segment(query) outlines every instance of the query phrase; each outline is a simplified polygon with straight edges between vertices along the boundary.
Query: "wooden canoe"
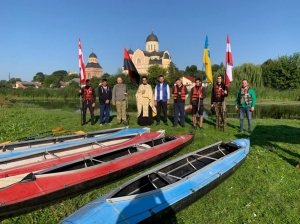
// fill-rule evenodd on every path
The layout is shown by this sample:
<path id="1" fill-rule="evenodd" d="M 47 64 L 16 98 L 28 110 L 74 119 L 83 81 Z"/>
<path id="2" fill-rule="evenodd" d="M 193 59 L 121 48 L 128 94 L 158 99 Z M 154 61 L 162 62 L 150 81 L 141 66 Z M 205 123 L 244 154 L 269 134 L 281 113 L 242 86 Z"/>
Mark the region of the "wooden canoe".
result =
<path id="1" fill-rule="evenodd" d="M 250 143 L 248 139 L 239 139 L 234 141 L 226 143 L 219 142 L 204 148 L 180 157 L 157 167 L 131 180 L 109 193 L 83 207 L 62 221 L 61 223 L 80 223 L 84 224 L 95 223 L 158 223 L 169 214 L 173 214 L 189 205 L 207 193 L 223 181 L 237 169 L 245 159 L 249 151 Z"/>
<path id="2" fill-rule="evenodd" d="M 46 204 L 52 201 L 58 200 L 78 193 L 94 187 L 98 187 L 109 182 L 125 176 L 130 173 L 135 172 L 151 164 L 161 160 L 177 152 L 192 141 L 194 136 L 191 134 L 184 135 L 168 136 L 155 139 L 150 139 L 141 145 L 131 145 L 133 146 L 118 149 L 92 156 L 86 157 L 48 169 L 34 173 L 29 174 L 19 182 L 0 189 L 0 216 L 4 216 L 12 213 L 16 213 Z"/>

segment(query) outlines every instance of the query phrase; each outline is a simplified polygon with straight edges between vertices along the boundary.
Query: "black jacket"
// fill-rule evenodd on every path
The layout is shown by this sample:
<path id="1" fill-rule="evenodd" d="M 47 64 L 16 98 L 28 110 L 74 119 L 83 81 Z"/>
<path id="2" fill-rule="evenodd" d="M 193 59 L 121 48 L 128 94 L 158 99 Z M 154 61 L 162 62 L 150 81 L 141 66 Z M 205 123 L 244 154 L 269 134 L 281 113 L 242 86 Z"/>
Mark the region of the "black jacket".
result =
<path id="1" fill-rule="evenodd" d="M 99 101 L 100 104 L 105 104 L 106 99 L 107 100 L 111 101 L 112 97 L 112 92 L 111 88 L 107 86 L 107 90 L 105 90 L 102 86 L 102 85 L 98 87 L 98 91 Z"/>

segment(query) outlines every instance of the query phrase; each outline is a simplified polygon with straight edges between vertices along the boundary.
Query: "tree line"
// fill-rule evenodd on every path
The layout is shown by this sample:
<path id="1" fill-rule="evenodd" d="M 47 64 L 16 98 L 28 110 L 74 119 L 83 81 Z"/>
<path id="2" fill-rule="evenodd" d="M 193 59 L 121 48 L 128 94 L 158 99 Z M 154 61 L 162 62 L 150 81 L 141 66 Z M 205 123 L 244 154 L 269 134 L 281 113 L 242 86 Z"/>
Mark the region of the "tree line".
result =
<path id="1" fill-rule="evenodd" d="M 300 84 L 300 53 L 294 53 L 293 55 L 287 56 L 280 56 L 275 59 L 269 59 L 259 66 L 259 64 L 245 63 L 239 66 L 235 66 L 233 69 L 233 81 L 229 87 L 229 92 L 234 92 L 239 88 L 243 79 L 247 79 L 251 87 L 258 89 L 265 88 L 281 91 L 290 90 L 299 90 Z M 17 90 L 11 91 L 12 85 L 17 81 L 21 81 L 21 78 L 12 78 L 8 81 L 2 80 L 0 82 L 0 93 L 6 95 L 21 96 L 44 96 L 44 98 L 54 97 L 65 98 L 72 98 L 77 97 L 77 93 L 74 89 L 78 89 L 78 82 L 72 82 L 62 90 L 53 91 L 53 89 L 57 89 L 61 87 L 61 81 L 66 82 L 79 77 L 77 74 L 68 75 L 67 71 L 61 70 L 53 72 L 51 75 L 46 75 L 39 71 L 33 78 L 32 81 L 43 83 L 41 89 L 28 88 L 25 90 Z M 205 73 L 203 70 L 199 70 L 196 65 L 187 66 L 185 70 L 179 70 L 175 64 L 172 61 L 168 68 L 163 68 L 156 64 L 152 65 L 148 70 L 148 74 L 140 74 L 141 76 L 146 75 L 148 78 L 148 83 L 154 87 L 156 84 L 159 75 L 164 75 L 167 81 L 170 85 L 174 84 L 176 79 L 186 75 L 196 78 L 205 79 Z M 117 77 L 122 77 L 125 84 L 127 84 L 129 89 L 137 89 L 137 83 L 131 83 L 129 77 L 124 74 L 118 74 L 112 75 L 105 73 L 101 78 L 95 77 L 91 78 L 91 83 L 94 88 L 98 88 L 101 79 L 106 78 L 108 81 L 108 85 L 112 87 L 116 82 Z M 223 63 L 212 65 L 213 76 L 215 81 L 218 75 L 224 76 L 225 72 L 225 67 Z M 300 99 L 300 93 L 296 96 L 296 100 Z"/>

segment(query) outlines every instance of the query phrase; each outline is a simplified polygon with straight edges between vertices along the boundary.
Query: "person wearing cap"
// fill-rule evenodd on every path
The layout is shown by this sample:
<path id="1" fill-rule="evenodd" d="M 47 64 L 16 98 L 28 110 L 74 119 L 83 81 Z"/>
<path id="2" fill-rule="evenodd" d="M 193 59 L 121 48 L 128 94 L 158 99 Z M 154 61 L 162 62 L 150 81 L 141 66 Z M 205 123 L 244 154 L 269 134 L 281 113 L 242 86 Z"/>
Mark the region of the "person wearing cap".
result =
<path id="1" fill-rule="evenodd" d="M 94 125 L 94 112 L 95 102 L 96 96 L 94 88 L 91 85 L 91 83 L 89 79 L 88 80 L 87 78 L 85 87 L 84 87 L 79 90 L 79 94 L 82 98 L 82 112 L 83 110 L 82 119 L 82 125 L 86 124 L 86 113 L 88 107 L 91 115 L 91 125 Z"/>
<path id="2" fill-rule="evenodd" d="M 102 126 L 104 122 L 103 119 L 105 113 L 105 124 L 109 124 L 110 126 L 110 120 L 109 122 L 110 116 L 110 104 L 112 97 L 112 92 L 110 88 L 110 87 L 107 86 L 107 79 L 102 79 L 102 83 L 101 84 L 98 88 L 98 92 L 100 109 L 100 118 L 99 123 L 100 121 L 100 126 Z"/>

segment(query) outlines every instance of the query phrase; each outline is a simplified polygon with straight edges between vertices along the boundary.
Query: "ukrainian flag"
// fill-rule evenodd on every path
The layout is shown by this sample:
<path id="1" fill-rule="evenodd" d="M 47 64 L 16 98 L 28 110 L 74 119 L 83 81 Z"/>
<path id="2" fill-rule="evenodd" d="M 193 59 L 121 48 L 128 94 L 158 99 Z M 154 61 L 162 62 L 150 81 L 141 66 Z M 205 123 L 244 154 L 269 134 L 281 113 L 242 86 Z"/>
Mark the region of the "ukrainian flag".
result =
<path id="1" fill-rule="evenodd" d="M 206 35 L 205 45 L 204 45 L 203 62 L 204 66 L 205 64 L 205 68 L 206 78 L 207 82 L 212 83 L 213 83 L 212 72 L 212 68 L 211 64 L 210 55 L 209 46 L 208 37 Z"/>

